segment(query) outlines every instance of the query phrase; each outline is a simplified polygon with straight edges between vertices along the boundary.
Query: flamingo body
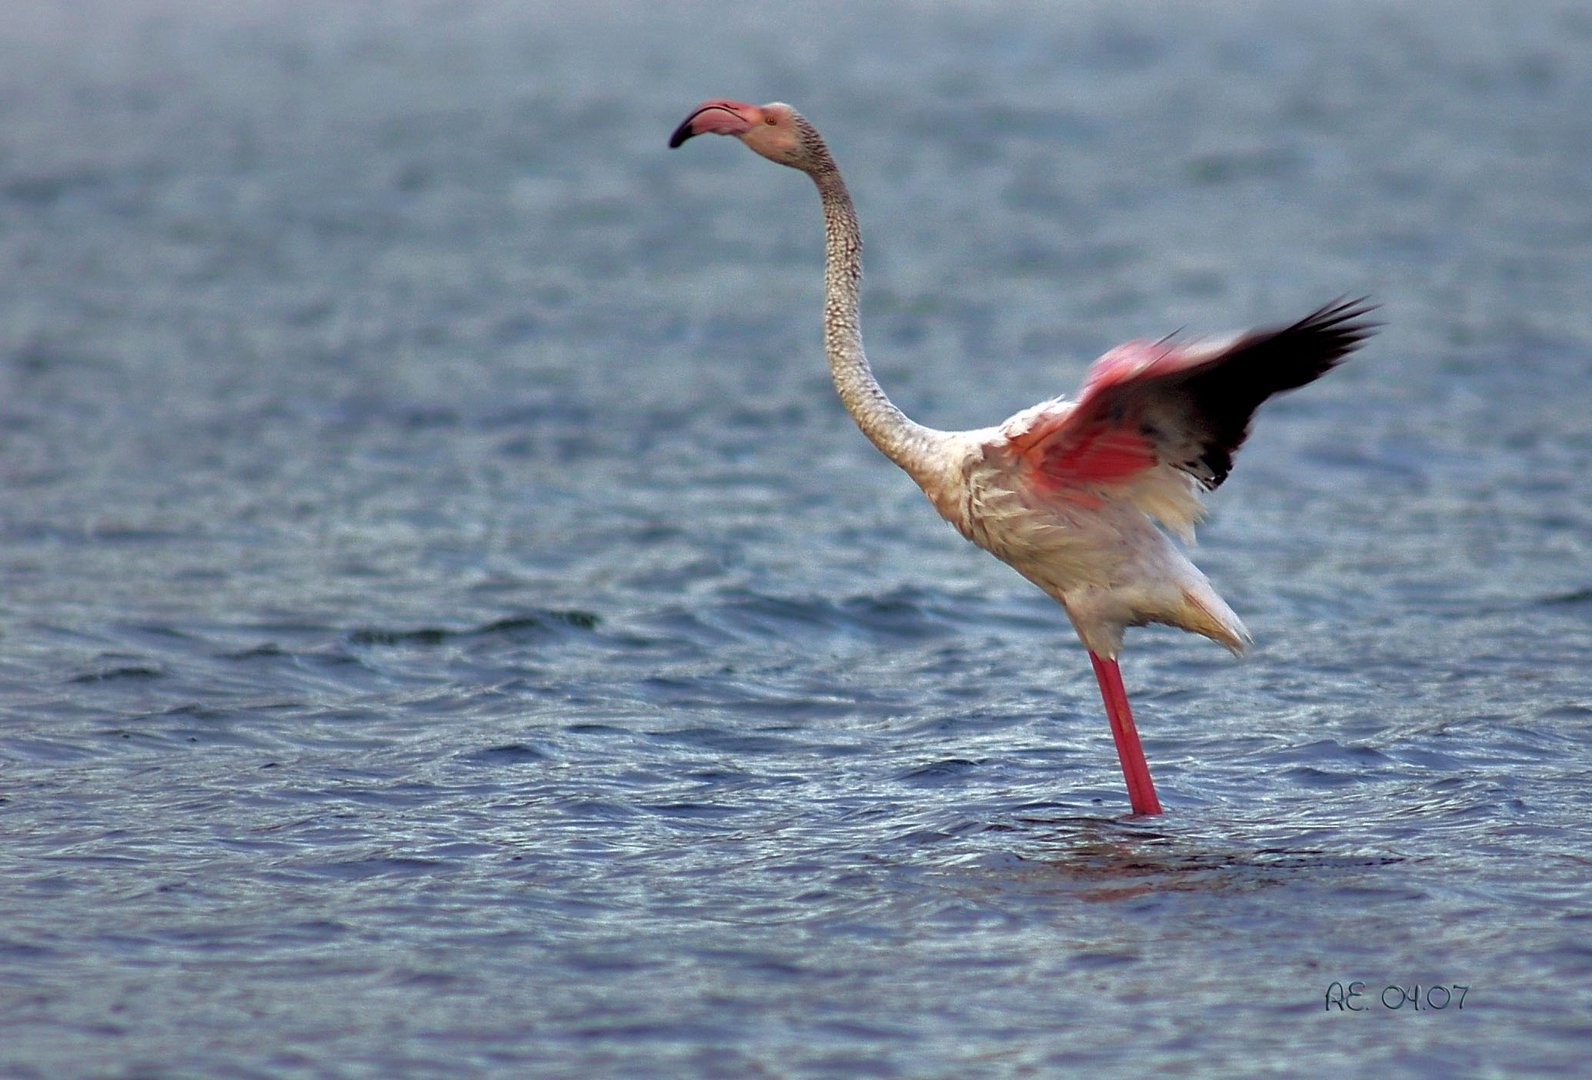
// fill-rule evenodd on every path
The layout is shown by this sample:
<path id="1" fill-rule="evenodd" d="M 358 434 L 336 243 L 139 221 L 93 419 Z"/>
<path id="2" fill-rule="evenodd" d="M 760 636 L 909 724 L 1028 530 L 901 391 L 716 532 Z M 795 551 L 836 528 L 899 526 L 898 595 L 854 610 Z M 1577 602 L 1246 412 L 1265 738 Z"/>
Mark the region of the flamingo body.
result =
<path id="1" fill-rule="evenodd" d="M 893 405 L 874 378 L 862 349 L 859 310 L 861 236 L 850 197 L 827 148 L 813 126 L 784 103 L 756 106 L 721 100 L 702 103 L 671 135 L 671 148 L 701 133 L 731 134 L 765 157 L 809 174 L 819 189 L 826 229 L 824 340 L 837 393 L 863 432 L 920 485 L 940 514 L 971 541 L 1006 562 L 1062 605 L 1091 656 L 1135 813 L 1160 813 L 1117 665 L 1126 627 L 1159 622 L 1203 635 L 1239 654 L 1250 640 L 1246 628 L 1168 533 L 1188 543 L 1203 512 L 1200 493 L 1220 486 L 1260 404 L 1273 395 L 1310 383 L 1343 360 L 1373 330 L 1364 301 L 1331 302 L 1292 324 L 1212 342 L 1133 341 L 1110 350 L 1090 367 L 1076 402 L 1059 397 L 1019 412 L 995 427 L 956 433 L 918 425 Z"/>

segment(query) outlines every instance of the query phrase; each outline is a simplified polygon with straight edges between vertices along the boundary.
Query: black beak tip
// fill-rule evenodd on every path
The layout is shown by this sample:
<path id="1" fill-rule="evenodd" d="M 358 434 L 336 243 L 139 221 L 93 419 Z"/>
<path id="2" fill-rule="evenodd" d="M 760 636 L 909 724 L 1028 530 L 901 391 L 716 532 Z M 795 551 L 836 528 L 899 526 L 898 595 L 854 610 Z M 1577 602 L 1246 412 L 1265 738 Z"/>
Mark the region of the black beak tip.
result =
<path id="1" fill-rule="evenodd" d="M 691 129 L 691 119 L 687 118 L 670 136 L 668 144 L 669 148 L 677 148 L 696 134 Z"/>

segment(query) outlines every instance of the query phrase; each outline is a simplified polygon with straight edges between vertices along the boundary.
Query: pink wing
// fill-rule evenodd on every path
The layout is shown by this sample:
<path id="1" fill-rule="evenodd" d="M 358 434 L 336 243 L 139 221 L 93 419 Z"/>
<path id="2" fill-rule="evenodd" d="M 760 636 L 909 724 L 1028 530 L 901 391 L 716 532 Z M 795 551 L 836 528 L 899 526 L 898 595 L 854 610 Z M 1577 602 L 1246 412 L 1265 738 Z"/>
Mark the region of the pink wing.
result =
<path id="1" fill-rule="evenodd" d="M 1165 464 L 1193 476 L 1208 490 L 1225 480 L 1258 406 L 1274 394 L 1300 387 L 1323 375 L 1361 345 L 1376 326 L 1364 318 L 1375 308 L 1357 300 L 1334 302 L 1285 327 L 1250 332 L 1224 342 L 1181 344 L 1171 340 L 1130 342 L 1112 350 L 1091 365 L 1076 406 L 1066 409 L 1040 407 L 1007 432 L 1012 447 L 1026 467 L 1047 487 L 1078 490 L 1127 485 L 1146 470 Z"/>

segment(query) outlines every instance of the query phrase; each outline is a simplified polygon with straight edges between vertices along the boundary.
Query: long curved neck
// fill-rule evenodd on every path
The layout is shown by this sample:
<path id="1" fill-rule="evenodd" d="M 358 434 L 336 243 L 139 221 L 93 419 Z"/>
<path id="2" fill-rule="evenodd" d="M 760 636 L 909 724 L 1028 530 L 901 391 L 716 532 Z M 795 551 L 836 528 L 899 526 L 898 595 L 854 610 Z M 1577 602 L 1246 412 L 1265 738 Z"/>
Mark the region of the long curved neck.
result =
<path id="1" fill-rule="evenodd" d="M 859 297 L 861 275 L 861 236 L 853 204 L 839 172 L 827 150 L 818 141 L 819 165 L 808 170 L 818 189 L 822 205 L 826 238 L 824 336 L 831 374 L 840 399 L 861 430 L 879 450 L 914 477 L 918 477 L 925 467 L 935 432 L 911 420 L 893 404 L 875 378 L 864 353 L 860 328 Z"/>

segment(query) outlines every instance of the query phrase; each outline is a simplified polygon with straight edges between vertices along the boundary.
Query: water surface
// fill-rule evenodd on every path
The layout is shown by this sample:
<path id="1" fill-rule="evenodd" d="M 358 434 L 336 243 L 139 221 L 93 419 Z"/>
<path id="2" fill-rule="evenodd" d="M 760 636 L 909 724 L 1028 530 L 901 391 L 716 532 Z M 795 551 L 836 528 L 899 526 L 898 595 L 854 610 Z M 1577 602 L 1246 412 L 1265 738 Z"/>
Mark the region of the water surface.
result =
<path id="1" fill-rule="evenodd" d="M 1587 835 L 1592 765 L 1592 388 L 1592 21 L 1579 5 L 826 5 L 656 11 L 651 4 L 200 4 L 195 1 L 22 5 L 0 29 L 0 1071 L 11 1076 L 929 1076 L 1211 1074 L 1579 1075 L 1592 1036 Z M 1335 295 L 1373 293 L 1389 325 L 1353 364 L 1265 410 L 1203 533 L 1196 557 L 1258 637 L 1244 661 L 1175 631 L 1135 631 L 1124 666 L 1167 815 L 1132 819 L 1085 656 L 1055 605 L 953 534 L 851 426 L 828 385 L 818 342 L 820 233 L 810 184 L 720 139 L 663 147 L 686 110 L 706 96 L 791 100 L 822 127 L 847 173 L 869 240 L 865 325 L 878 374 L 904 409 L 937 427 L 976 427 L 1077 385 L 1089 360 L 1120 339 L 1292 319 Z"/>

